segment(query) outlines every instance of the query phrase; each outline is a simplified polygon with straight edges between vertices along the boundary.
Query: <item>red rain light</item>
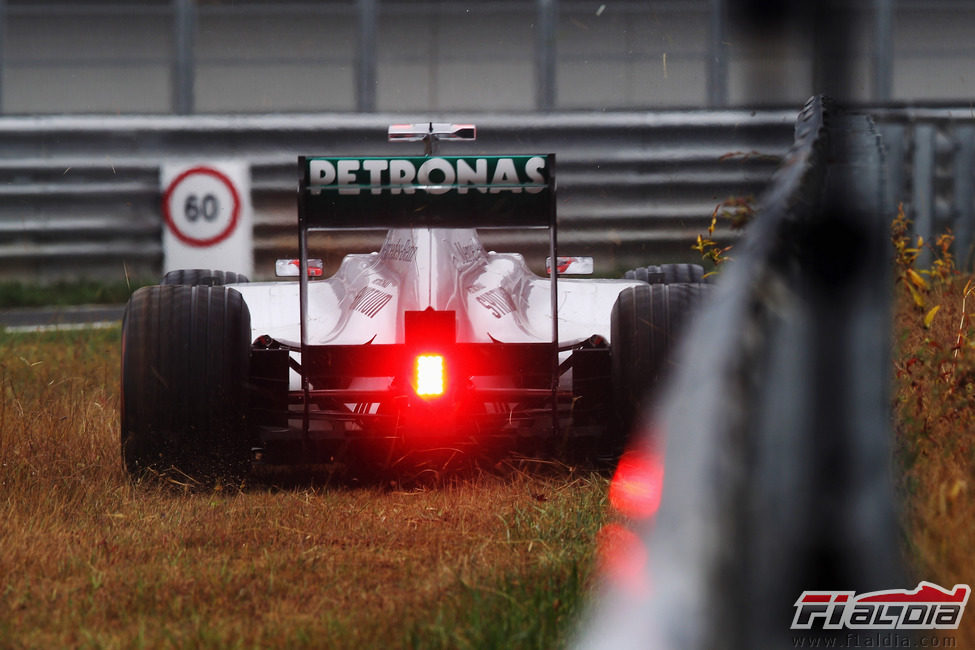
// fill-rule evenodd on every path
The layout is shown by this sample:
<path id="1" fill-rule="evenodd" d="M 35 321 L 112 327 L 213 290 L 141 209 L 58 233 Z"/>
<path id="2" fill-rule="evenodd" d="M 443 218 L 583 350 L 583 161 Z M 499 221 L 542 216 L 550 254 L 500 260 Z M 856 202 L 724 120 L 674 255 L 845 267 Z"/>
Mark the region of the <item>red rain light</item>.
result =
<path id="1" fill-rule="evenodd" d="M 418 396 L 424 398 L 441 397 L 445 391 L 445 365 L 443 356 L 438 354 L 424 354 L 416 357 L 415 364 L 414 381 L 415 391 Z"/>

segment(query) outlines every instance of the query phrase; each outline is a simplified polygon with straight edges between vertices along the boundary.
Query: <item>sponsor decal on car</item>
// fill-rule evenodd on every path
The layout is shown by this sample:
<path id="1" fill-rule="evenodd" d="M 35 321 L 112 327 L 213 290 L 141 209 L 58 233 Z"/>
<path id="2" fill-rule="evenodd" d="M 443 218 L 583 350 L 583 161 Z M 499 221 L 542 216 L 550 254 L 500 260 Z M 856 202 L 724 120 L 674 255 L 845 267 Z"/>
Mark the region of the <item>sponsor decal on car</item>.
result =
<path id="1" fill-rule="evenodd" d="M 468 264 L 476 260 L 480 259 L 483 249 L 479 242 L 472 239 L 470 243 L 466 244 L 462 244 L 454 241 L 453 246 L 460 262 L 464 264 Z"/>
<path id="2" fill-rule="evenodd" d="M 500 288 L 495 288 L 484 292 L 476 297 L 476 301 L 486 309 L 496 318 L 501 318 L 514 310 L 514 305 L 507 292 Z"/>
<path id="3" fill-rule="evenodd" d="M 314 194 L 324 191 L 334 191 L 340 194 L 357 195 L 364 191 L 374 194 L 412 194 L 419 190 L 434 195 L 455 192 L 462 195 L 474 190 L 480 193 L 496 194 L 502 192 L 537 194 L 546 188 L 548 181 L 547 158 L 535 156 L 433 157 L 362 158 L 307 158 L 308 191 Z"/>
<path id="4" fill-rule="evenodd" d="M 372 157 L 299 156 L 299 224 L 306 229 L 433 228 L 555 228 L 555 158 L 554 154 L 514 154 L 508 155 L 460 156 Z"/>
<path id="5" fill-rule="evenodd" d="M 351 310 L 360 312 L 370 318 L 374 318 L 392 299 L 392 295 L 381 291 L 370 286 L 361 289 L 355 297 L 352 304 Z"/>
<path id="6" fill-rule="evenodd" d="M 387 241 L 382 247 L 380 251 L 380 259 L 385 260 L 412 262 L 416 256 L 417 247 L 411 239 L 398 239 L 394 241 Z"/>

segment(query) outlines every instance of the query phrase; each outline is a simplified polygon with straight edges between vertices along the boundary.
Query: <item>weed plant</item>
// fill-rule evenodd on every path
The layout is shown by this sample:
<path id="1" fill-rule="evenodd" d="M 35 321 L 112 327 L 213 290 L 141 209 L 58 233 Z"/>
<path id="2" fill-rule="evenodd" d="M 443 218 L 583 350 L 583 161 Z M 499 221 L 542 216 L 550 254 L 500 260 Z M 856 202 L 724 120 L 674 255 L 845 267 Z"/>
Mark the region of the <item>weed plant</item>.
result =
<path id="1" fill-rule="evenodd" d="M 699 234 L 695 243 L 691 248 L 701 256 L 701 260 L 706 264 L 707 276 L 714 275 L 720 272 L 721 265 L 733 259 L 728 253 L 732 250 L 734 244 L 721 245 L 714 239 L 719 220 L 728 224 L 733 231 L 740 232 L 751 222 L 755 215 L 754 196 L 731 196 L 718 203 L 714 209 L 706 234 Z"/>
<path id="2" fill-rule="evenodd" d="M 950 251 L 952 236 L 948 231 L 929 244 L 918 237 L 909 235 L 910 225 L 901 208 L 893 223 L 892 232 L 897 290 L 895 304 L 894 463 L 895 480 L 902 505 L 903 544 L 908 565 L 917 580 L 928 580 L 949 588 L 960 583 L 975 585 L 975 501 L 972 482 L 975 477 L 975 403 L 975 279 L 959 274 Z M 975 647 L 975 616 L 967 611 L 957 634 L 958 647 Z M 933 258 L 930 269 L 917 268 L 918 253 L 927 245 Z"/>

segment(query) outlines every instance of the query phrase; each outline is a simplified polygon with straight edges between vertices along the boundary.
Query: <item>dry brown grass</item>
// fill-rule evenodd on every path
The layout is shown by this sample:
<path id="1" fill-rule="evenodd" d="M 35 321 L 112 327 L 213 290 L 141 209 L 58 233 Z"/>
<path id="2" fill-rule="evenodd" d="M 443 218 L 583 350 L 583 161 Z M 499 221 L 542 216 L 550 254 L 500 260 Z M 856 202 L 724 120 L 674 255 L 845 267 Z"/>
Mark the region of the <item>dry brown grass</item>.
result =
<path id="1" fill-rule="evenodd" d="M 919 308 L 909 290 L 898 290 L 895 318 L 895 477 L 902 501 L 905 554 L 915 580 L 928 580 L 949 588 L 958 583 L 975 584 L 975 447 L 973 443 L 975 424 L 975 295 L 964 296 L 967 278 L 952 276 L 944 282 L 933 282 L 924 295 L 925 305 Z M 975 647 L 975 614 L 967 610 L 957 635 L 958 647 Z M 939 308 L 926 328 L 924 318 L 938 304 Z"/>
<path id="2" fill-rule="evenodd" d="M 606 479 L 591 474 L 509 472 L 458 479 L 433 489 L 256 486 L 248 489 L 179 493 L 161 486 L 133 485 L 122 471 L 118 447 L 118 330 L 0 338 L 0 647 L 555 647 L 564 641 L 590 581 L 594 538 L 605 518 Z M 951 276 L 923 290 L 923 309 L 902 282 L 898 291 L 895 319 L 895 477 L 902 501 L 904 548 L 914 578 L 946 586 L 975 582 L 975 404 L 975 292 L 965 297 L 966 280 Z M 975 647 L 975 616 L 968 612 L 957 635 L 958 647 Z M 934 305 L 941 306 L 924 327 Z"/>
<path id="3" fill-rule="evenodd" d="M 514 639 L 513 646 L 548 647 L 563 642 L 590 576 L 594 538 L 603 518 L 606 483 L 600 476 L 568 472 L 541 475 L 514 470 L 459 479 L 433 489 L 400 490 L 376 487 L 305 487 L 280 489 L 265 485 L 242 490 L 177 493 L 163 486 L 133 485 L 121 469 L 118 444 L 118 331 L 2 338 L 0 346 L 0 647 L 474 647 L 494 644 L 493 638 Z"/>

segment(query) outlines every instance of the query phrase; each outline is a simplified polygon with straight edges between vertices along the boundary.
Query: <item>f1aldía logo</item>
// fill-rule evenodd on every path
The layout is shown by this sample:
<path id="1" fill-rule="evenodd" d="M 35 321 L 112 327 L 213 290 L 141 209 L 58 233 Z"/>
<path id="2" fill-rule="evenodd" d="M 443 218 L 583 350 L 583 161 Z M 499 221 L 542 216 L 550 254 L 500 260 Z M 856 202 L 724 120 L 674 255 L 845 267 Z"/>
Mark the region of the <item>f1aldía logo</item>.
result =
<path id="1" fill-rule="evenodd" d="M 804 591 L 794 604 L 796 610 L 791 629 L 809 629 L 816 625 L 824 629 L 958 629 L 971 589 L 969 585 L 958 584 L 950 591 L 932 583 L 921 581 L 915 590 L 886 590 L 857 594 L 851 591 Z"/>

